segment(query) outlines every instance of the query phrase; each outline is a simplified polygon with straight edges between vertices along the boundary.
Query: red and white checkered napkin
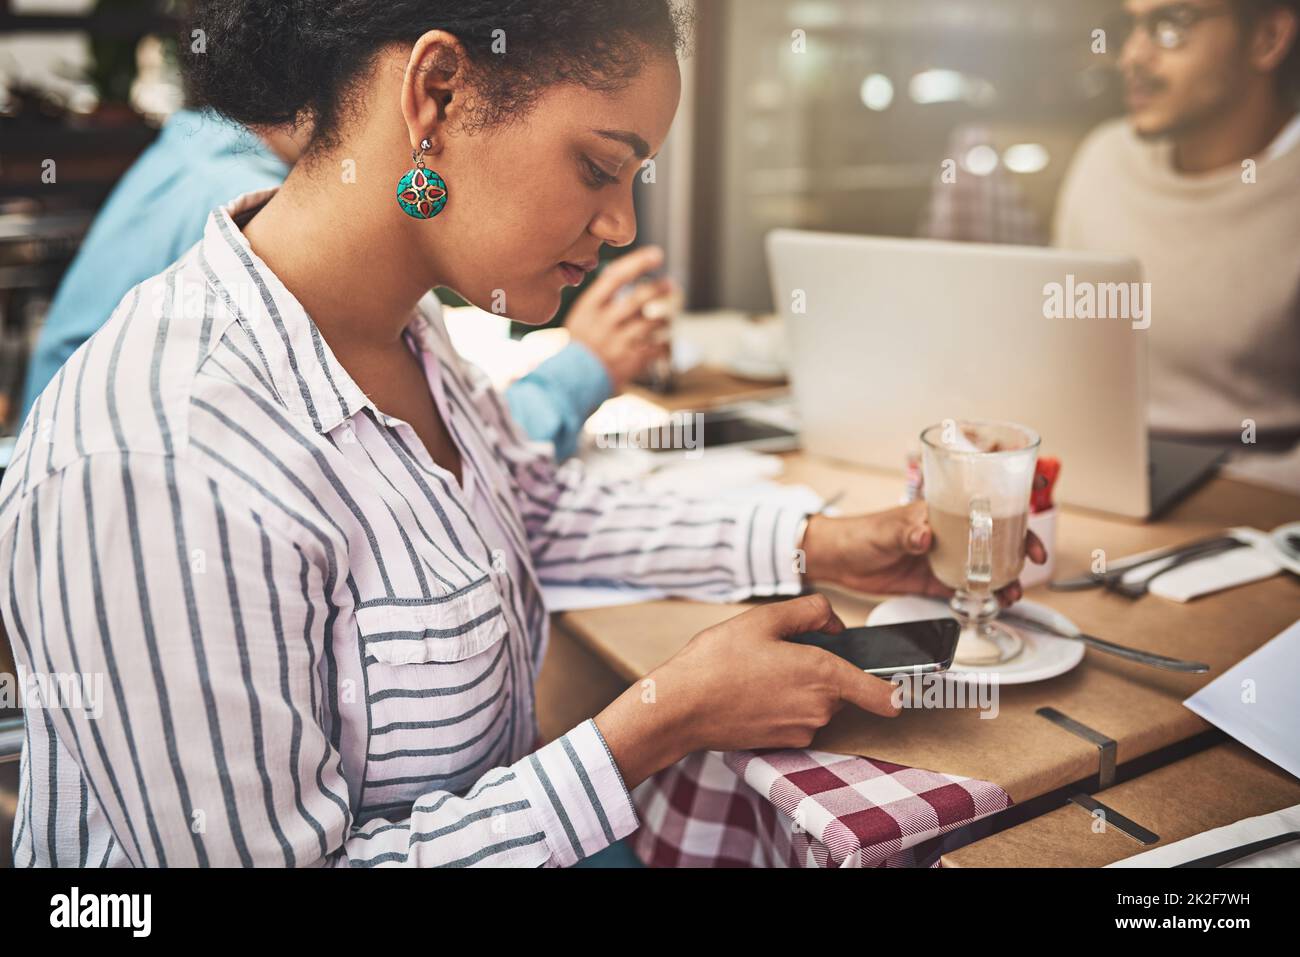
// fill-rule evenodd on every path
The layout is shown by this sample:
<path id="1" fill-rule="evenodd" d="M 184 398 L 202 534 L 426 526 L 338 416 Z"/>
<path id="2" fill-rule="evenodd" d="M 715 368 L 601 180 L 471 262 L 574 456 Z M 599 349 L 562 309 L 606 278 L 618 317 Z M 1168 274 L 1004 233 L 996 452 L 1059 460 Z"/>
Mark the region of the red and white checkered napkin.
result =
<path id="1" fill-rule="evenodd" d="M 906 767 L 872 759 L 810 750 L 782 750 L 761 752 L 698 752 L 644 782 L 633 794 L 643 826 L 631 837 L 635 851 L 650 867 L 779 866 L 801 867 L 910 866 L 937 862 L 939 852 L 947 849 L 943 835 L 1008 807 L 1012 801 L 1003 789 L 989 782 Z"/>

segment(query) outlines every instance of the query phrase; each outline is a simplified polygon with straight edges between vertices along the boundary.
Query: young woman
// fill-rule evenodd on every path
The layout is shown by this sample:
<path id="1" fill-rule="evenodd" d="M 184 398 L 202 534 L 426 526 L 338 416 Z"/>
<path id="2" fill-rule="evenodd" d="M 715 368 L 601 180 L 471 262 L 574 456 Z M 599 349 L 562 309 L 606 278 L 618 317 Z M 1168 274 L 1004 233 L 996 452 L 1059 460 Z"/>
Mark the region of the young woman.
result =
<path id="1" fill-rule="evenodd" d="M 194 97 L 247 126 L 273 126 L 310 116 L 316 137 L 282 188 L 242 197 L 210 218 L 204 239 L 172 268 L 136 288 L 37 400 L 0 493 L 0 567 L 6 625 L 25 670 L 104 679 L 89 709 L 29 707 L 15 851 L 18 864 L 569 865 L 628 835 L 639 823 L 627 790 L 694 749 L 802 746 L 844 701 L 889 716 L 891 687 L 826 653 L 779 640 L 795 632 L 843 627 L 819 595 L 765 606 L 696 636 L 680 654 L 597 716 L 538 749 L 532 688 L 546 645 L 547 617 L 539 589 L 546 582 L 612 581 L 713 600 L 800 593 L 806 575 L 871 590 L 942 591 L 925 567 L 930 533 L 920 509 L 838 521 L 789 511 L 657 498 L 632 485 L 597 486 L 528 446 L 482 375 L 456 358 L 429 289 L 446 285 L 476 304 L 537 324 L 554 315 L 564 285 L 579 282 L 603 244 L 626 246 L 635 238 L 632 178 L 665 139 L 678 102 L 680 24 L 665 0 L 553 0 L 544 4 L 419 0 L 215 0 L 195 4 L 206 44 L 188 63 Z M 605 300 L 654 253 L 632 254 L 601 276 L 595 292 Z M 622 304 L 629 324 L 641 322 L 636 295 Z"/>

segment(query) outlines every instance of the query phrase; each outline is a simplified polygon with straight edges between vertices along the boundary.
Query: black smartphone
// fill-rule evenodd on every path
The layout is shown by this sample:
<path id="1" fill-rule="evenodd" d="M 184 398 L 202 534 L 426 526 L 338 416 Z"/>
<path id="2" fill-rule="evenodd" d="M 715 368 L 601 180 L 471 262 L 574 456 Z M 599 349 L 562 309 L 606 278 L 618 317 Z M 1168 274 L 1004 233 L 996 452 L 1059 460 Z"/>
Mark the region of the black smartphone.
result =
<path id="1" fill-rule="evenodd" d="M 837 655 L 869 673 L 885 677 L 897 674 L 923 674 L 947 671 L 952 663 L 960 633 L 960 626 L 954 618 L 942 618 L 895 624 L 849 628 L 837 636 L 816 632 L 798 635 L 788 639 L 793 642 L 818 647 Z"/>

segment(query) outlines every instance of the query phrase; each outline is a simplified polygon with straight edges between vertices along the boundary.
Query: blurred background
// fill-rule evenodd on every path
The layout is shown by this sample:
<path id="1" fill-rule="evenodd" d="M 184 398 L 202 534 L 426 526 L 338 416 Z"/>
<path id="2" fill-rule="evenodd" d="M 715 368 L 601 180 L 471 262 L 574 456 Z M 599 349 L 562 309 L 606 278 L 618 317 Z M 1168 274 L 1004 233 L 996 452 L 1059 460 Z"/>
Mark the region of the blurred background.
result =
<path id="1" fill-rule="evenodd" d="M 1122 112 L 1121 91 L 1107 59 L 1091 52 L 1091 36 L 1120 0 L 694 0 L 698 24 L 694 54 L 685 64 L 685 94 L 679 118 L 649 182 L 639 182 L 640 241 L 666 245 L 671 271 L 687 291 L 687 309 L 767 312 L 771 307 L 762 242 L 772 227 L 791 226 L 860 233 L 1013 242 L 1045 242 L 1057 189 L 1079 140 L 1099 121 Z M 91 219 L 120 176 L 182 102 L 174 40 L 186 0 L 0 0 L 0 434 L 14 433 L 26 357 L 56 286 Z M 1000 208 L 1022 211 L 990 236 L 987 216 L 970 216 L 960 205 L 985 203 L 987 196 L 943 190 L 941 207 L 930 200 L 945 160 L 987 179 Z M 44 174 L 49 159 L 57 163 L 54 183 Z"/>

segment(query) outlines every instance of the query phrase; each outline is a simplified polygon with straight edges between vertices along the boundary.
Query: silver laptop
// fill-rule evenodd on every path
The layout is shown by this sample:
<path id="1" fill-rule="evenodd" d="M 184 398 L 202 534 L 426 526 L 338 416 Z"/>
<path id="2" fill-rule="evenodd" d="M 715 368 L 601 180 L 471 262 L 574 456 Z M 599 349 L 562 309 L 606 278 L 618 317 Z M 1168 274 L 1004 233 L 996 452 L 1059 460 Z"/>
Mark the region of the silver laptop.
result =
<path id="1" fill-rule="evenodd" d="M 1056 501 L 1140 519 L 1156 514 L 1211 472 L 1222 451 L 1192 444 L 1149 440 L 1146 423 L 1146 318 L 1150 300 L 1135 259 L 1038 248 L 882 238 L 777 230 L 767 237 L 776 306 L 786 321 L 791 352 L 792 384 L 806 451 L 862 465 L 898 471 L 925 427 L 948 418 L 1012 420 L 1033 427 L 1043 438 L 1042 454 L 1062 459 Z"/>

